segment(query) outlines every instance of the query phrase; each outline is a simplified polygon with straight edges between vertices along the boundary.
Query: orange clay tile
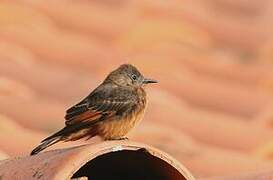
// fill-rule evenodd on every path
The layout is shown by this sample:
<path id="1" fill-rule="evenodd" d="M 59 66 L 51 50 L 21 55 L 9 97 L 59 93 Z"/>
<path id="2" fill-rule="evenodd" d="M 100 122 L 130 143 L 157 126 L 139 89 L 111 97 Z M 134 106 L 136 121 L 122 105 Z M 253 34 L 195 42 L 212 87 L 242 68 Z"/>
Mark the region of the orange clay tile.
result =
<path id="1" fill-rule="evenodd" d="M 0 150 L 0 160 L 8 159 L 9 157 L 6 153 Z"/>
<path id="2" fill-rule="evenodd" d="M 180 131 L 175 128 L 169 127 L 162 124 L 148 122 L 144 121 L 129 135 L 130 139 L 149 144 L 164 151 L 168 153 L 184 164 L 193 174 L 196 177 L 220 176 L 243 172 L 273 168 L 273 164 L 271 161 L 263 159 L 257 156 L 252 156 L 243 152 L 226 149 L 221 148 L 207 145 L 196 141 L 188 135 Z"/>
<path id="3" fill-rule="evenodd" d="M 180 131 L 193 137 L 194 139 L 207 144 L 214 145 L 225 148 L 248 151 L 250 151 L 269 141 L 273 138 L 273 133 L 271 129 L 267 127 L 256 126 L 239 117 L 234 117 L 228 114 L 223 114 L 211 111 L 208 111 L 192 107 L 188 105 L 175 96 L 165 91 L 159 90 L 149 90 L 150 103 L 146 113 L 144 121 L 148 121 L 156 123 L 161 123 L 167 126 L 173 127 Z"/>
<path id="4" fill-rule="evenodd" d="M 40 132 L 30 129 L 25 128 L 16 122 L 2 115 L 0 115 L 0 150 L 1 150 L 11 156 L 17 155 L 23 155 L 28 154 L 31 149 L 43 138 L 46 136 L 46 133 Z"/>
<path id="5" fill-rule="evenodd" d="M 133 179 L 141 179 L 146 178 L 150 179 L 183 180 L 195 180 L 188 170 L 177 161 L 164 152 L 144 144 L 137 143 L 129 141 L 109 141 L 98 144 L 81 146 L 72 148 L 55 150 L 46 152 L 33 156 L 28 156 L 5 160 L 0 162 L 0 175 L 4 180 L 15 179 L 55 179 L 57 180 L 83 177 L 87 177 L 91 179 L 107 179 L 115 177 L 123 177 Z"/>
<path id="6" fill-rule="evenodd" d="M 273 171 L 272 169 L 268 169 L 266 170 L 260 170 L 248 172 L 242 173 L 226 176 L 213 177 L 203 178 L 198 178 L 198 180 L 272 180 L 273 178 Z"/>

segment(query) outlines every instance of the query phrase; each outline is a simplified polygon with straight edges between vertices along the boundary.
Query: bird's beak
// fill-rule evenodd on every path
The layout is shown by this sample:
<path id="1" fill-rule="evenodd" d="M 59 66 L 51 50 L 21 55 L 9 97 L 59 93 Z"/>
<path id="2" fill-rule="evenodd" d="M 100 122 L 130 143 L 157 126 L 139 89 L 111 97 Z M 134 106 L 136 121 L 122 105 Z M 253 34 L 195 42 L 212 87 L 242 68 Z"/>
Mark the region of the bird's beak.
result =
<path id="1" fill-rule="evenodd" d="M 152 79 L 146 78 L 143 80 L 143 84 L 157 83 L 159 82 L 157 81 Z"/>

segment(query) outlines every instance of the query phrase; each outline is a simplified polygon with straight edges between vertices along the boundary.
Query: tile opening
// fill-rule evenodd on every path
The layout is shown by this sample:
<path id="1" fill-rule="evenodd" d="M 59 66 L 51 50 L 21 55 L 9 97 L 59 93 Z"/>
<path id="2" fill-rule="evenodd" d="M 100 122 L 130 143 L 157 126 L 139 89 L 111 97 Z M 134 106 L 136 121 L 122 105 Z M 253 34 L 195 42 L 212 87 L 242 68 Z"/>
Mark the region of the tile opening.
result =
<path id="1" fill-rule="evenodd" d="M 87 177 L 89 179 L 106 180 L 112 179 L 111 180 L 149 180 L 155 179 L 166 180 L 186 180 L 186 178 L 177 170 L 172 166 L 166 162 L 159 158 L 152 155 L 144 149 L 141 149 L 137 151 L 128 150 L 124 150 L 115 152 L 112 152 L 99 156 L 92 160 L 88 162 L 83 166 L 74 174 L 72 178 Z"/>

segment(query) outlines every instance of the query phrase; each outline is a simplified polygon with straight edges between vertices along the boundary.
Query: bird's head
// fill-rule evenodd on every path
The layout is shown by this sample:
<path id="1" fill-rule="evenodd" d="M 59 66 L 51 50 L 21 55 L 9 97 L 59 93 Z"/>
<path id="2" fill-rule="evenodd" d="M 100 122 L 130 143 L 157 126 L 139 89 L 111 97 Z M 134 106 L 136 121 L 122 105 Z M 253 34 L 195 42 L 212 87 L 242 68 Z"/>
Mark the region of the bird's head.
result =
<path id="1" fill-rule="evenodd" d="M 143 86 L 147 84 L 153 83 L 157 83 L 157 81 L 152 79 L 146 78 L 137 70 L 137 68 L 132 65 L 128 64 L 123 64 L 118 68 L 110 73 L 107 77 L 105 81 L 111 81 L 121 86 L 128 86 L 139 87 Z"/>

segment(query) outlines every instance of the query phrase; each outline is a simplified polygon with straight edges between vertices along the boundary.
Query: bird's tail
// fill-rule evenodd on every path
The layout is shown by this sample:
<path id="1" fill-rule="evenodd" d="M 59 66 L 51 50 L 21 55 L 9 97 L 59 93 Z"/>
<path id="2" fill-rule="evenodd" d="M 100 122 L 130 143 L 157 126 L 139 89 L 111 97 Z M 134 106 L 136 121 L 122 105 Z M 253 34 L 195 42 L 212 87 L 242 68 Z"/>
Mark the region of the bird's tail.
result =
<path id="1" fill-rule="evenodd" d="M 67 126 L 62 129 L 54 134 L 48 137 L 41 142 L 39 146 L 38 146 L 34 149 L 33 150 L 30 154 L 31 155 L 33 155 L 37 154 L 46 148 L 60 141 L 67 140 L 67 139 L 69 136 L 70 135 L 77 132 L 78 131 L 82 130 L 80 129 L 88 128 L 91 123 L 87 122 L 83 122 L 85 123 L 79 123 L 72 126 Z M 71 140 L 73 140 L 72 138 Z"/>
<path id="2" fill-rule="evenodd" d="M 32 151 L 30 154 L 31 155 L 35 155 L 39 153 L 39 152 L 52 145 L 60 141 L 61 140 L 61 136 L 57 136 L 57 137 L 48 138 L 42 141 L 41 144 L 34 149 Z"/>

